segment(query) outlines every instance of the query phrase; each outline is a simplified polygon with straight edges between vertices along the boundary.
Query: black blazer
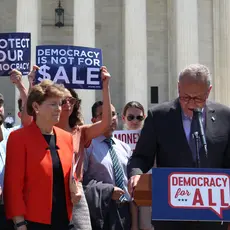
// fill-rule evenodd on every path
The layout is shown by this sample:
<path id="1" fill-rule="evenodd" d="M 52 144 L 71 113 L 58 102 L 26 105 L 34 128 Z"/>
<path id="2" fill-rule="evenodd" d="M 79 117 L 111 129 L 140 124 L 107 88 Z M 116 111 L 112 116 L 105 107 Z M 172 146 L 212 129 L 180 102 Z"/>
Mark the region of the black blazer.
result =
<path id="1" fill-rule="evenodd" d="M 146 119 L 138 142 L 135 150 L 128 164 L 128 175 L 131 176 L 148 172 L 153 166 L 155 158 L 156 158 L 157 167 L 195 167 L 195 163 L 184 131 L 180 104 L 178 98 L 172 102 L 169 102 L 156 106 L 148 111 L 148 115 Z M 208 101 L 206 107 L 205 131 L 208 150 L 208 159 L 206 159 L 203 150 L 201 149 L 200 154 L 201 168 L 230 168 L 230 108 L 220 104 Z"/>

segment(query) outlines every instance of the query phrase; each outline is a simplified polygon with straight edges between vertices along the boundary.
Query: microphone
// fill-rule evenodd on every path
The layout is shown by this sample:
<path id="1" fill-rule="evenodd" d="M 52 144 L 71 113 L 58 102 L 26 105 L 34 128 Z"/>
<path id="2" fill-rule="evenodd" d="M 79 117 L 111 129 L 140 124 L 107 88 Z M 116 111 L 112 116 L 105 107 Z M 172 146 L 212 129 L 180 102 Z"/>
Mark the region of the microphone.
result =
<path id="1" fill-rule="evenodd" d="M 196 121 L 197 121 L 198 125 L 198 130 L 200 137 L 201 143 L 204 149 L 206 158 L 208 158 L 208 154 L 207 145 L 206 139 L 204 131 L 204 129 L 202 121 L 202 110 L 201 108 L 197 108 L 193 110 L 193 116 Z"/>

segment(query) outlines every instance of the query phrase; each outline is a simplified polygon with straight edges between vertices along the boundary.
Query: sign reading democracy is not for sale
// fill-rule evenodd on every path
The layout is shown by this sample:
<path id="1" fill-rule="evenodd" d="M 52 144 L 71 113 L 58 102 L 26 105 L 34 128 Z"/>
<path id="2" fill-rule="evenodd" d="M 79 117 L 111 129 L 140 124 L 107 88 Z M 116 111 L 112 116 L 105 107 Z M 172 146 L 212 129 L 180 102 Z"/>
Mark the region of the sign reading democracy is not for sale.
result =
<path id="1" fill-rule="evenodd" d="M 52 82 L 60 83 L 64 84 L 66 87 L 78 89 L 101 89 L 102 87 L 100 75 L 100 68 L 102 65 L 102 53 L 100 49 L 95 48 L 72 46 L 59 46 L 51 45 L 49 46 L 37 46 L 36 53 L 36 63 L 40 68 L 37 74 L 36 79 L 37 82 L 41 82 L 42 80 L 47 79 L 54 81 Z"/>

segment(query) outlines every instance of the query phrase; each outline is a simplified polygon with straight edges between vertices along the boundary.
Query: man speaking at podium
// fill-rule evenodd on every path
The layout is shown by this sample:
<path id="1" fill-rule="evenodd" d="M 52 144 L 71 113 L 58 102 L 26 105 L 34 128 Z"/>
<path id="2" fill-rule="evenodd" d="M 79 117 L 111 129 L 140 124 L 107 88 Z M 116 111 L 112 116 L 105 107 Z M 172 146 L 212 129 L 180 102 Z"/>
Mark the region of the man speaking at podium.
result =
<path id="1" fill-rule="evenodd" d="M 192 64 L 185 68 L 179 75 L 178 89 L 179 97 L 173 101 L 164 103 L 156 106 L 148 111 L 148 117 L 147 117 L 135 150 L 128 164 L 129 186 L 129 192 L 132 194 L 140 178 L 140 175 L 147 172 L 153 167 L 155 158 L 157 167 L 186 167 L 191 168 L 195 167 L 208 168 L 230 168 L 230 109 L 223 105 L 208 101 L 209 94 L 212 88 L 210 73 L 206 66 L 198 64 Z M 193 230 L 197 229 L 208 230 L 220 230 L 227 229 L 227 224 L 221 224 L 221 222 L 189 222 L 157 221 L 153 223 L 155 230 Z M 201 113 L 200 119 L 203 125 L 203 130 L 204 138 L 200 138 L 202 146 L 199 145 L 199 163 L 197 160 L 197 148 L 194 148 L 194 141 L 191 137 L 191 129 L 193 129 L 192 120 L 195 109 L 199 109 Z"/>

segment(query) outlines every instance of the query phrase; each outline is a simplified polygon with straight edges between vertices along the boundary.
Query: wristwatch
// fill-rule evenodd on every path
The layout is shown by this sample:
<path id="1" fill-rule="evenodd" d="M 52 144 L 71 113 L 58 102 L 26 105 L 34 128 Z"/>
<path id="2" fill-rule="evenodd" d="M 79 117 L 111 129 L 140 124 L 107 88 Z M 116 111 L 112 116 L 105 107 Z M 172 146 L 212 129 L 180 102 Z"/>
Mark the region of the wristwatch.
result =
<path id="1" fill-rule="evenodd" d="M 24 219 L 24 221 L 19 222 L 14 225 L 15 230 L 16 230 L 20 227 L 24 225 L 27 225 L 27 223 Z"/>

